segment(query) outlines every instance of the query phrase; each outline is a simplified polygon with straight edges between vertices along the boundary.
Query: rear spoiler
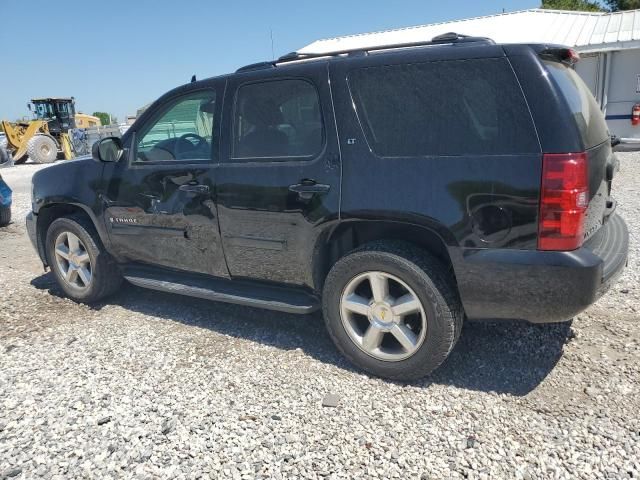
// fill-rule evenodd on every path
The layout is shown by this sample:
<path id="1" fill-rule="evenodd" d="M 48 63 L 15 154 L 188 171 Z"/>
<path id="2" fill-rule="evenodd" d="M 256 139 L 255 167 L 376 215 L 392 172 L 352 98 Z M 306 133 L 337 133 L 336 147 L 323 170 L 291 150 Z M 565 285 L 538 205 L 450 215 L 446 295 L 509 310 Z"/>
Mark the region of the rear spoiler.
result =
<path id="1" fill-rule="evenodd" d="M 580 59 L 579 53 L 574 49 L 563 46 L 558 46 L 555 45 L 551 46 L 539 46 L 543 48 L 536 49 L 539 56 L 552 60 L 559 61 L 568 65 L 569 66 L 574 66 Z"/>

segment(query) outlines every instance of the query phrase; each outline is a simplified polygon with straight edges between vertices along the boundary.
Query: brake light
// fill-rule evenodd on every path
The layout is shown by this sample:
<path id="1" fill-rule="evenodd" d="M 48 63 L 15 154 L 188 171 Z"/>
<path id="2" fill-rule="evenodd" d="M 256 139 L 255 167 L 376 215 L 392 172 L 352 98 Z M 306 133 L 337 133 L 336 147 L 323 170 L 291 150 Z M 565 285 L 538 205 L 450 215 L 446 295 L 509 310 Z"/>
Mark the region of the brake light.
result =
<path id="1" fill-rule="evenodd" d="M 631 122 L 633 126 L 637 126 L 640 125 L 640 103 L 636 104 L 632 107 L 632 113 Z"/>
<path id="2" fill-rule="evenodd" d="M 578 63 L 580 56 L 578 52 L 572 49 L 559 47 L 554 47 L 550 48 L 547 48 L 538 53 L 543 56 L 549 56 L 553 58 L 561 61 L 567 64 L 572 66 Z"/>
<path id="3" fill-rule="evenodd" d="M 578 52 L 572 49 L 566 49 L 564 54 L 563 56 L 563 60 L 573 65 L 577 64 L 580 60 L 580 56 Z"/>
<path id="4" fill-rule="evenodd" d="M 583 153 L 553 154 L 544 154 L 543 159 L 538 234 L 538 249 L 543 250 L 573 250 L 582 246 L 584 230 L 585 216 L 589 201 L 589 195 L 587 161 L 587 154 Z"/>

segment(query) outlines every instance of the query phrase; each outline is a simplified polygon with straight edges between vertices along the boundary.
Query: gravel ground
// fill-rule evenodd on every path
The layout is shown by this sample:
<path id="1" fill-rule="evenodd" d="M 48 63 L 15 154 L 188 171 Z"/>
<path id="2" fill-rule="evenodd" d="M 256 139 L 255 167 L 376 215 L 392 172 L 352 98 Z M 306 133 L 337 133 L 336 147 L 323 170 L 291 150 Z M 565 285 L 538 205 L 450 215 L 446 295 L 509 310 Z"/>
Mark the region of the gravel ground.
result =
<path id="1" fill-rule="evenodd" d="M 640 238 L 640 154 L 621 154 L 622 167 L 613 188 L 631 231 L 631 263 L 612 291 L 571 323 L 540 326 L 517 323 L 466 323 L 460 342 L 444 365 L 431 377 L 408 386 L 372 378 L 353 370 L 334 350 L 318 315 L 300 317 L 196 300 L 139 289 L 128 285 L 107 303 L 89 307 L 63 299 L 50 274 L 45 274 L 26 238 L 21 218 L 29 208 L 28 179 L 41 166 L 20 166 L 0 172 L 15 189 L 15 223 L 0 230 L 0 478 L 386 478 L 506 478 L 510 479 L 603 478 L 640 478 L 640 334 L 640 295 L 638 261 Z"/>

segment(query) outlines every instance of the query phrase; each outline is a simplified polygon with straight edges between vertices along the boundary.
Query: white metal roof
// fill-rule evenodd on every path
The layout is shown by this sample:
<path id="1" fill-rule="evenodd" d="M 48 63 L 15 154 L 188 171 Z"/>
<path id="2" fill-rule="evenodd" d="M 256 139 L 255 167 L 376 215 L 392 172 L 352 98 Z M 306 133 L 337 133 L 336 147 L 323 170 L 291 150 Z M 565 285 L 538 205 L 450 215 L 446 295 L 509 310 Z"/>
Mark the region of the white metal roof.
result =
<path id="1" fill-rule="evenodd" d="M 322 53 L 392 44 L 425 41 L 444 33 L 453 31 L 460 34 L 489 37 L 499 43 L 553 43 L 575 47 L 582 52 L 634 48 L 640 48 L 640 9 L 613 13 L 564 11 L 539 9 L 526 10 L 481 17 L 391 30 L 332 38 L 316 41 L 299 50 L 300 53 Z"/>

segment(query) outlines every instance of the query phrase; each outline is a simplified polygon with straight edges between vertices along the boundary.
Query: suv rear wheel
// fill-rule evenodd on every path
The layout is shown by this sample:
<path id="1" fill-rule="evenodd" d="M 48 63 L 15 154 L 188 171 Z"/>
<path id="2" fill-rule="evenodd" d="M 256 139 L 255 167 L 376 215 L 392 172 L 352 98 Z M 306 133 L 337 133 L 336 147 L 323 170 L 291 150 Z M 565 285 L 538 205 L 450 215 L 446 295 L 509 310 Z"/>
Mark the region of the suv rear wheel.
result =
<path id="1" fill-rule="evenodd" d="M 413 380 L 429 374 L 445 360 L 455 344 L 461 329 L 463 316 L 461 304 L 449 273 L 439 260 L 409 244 L 397 242 L 377 242 L 365 246 L 340 259 L 331 270 L 326 280 L 323 295 L 323 312 L 329 333 L 339 350 L 354 364 L 373 375 L 398 380 Z"/>
<path id="2" fill-rule="evenodd" d="M 97 301 L 115 292 L 120 286 L 122 279 L 117 264 L 104 248 L 93 225 L 86 219 L 80 216 L 58 218 L 52 222 L 47 232 L 46 241 L 46 249 L 48 261 L 59 285 L 70 298 L 79 302 L 88 303 Z"/>

